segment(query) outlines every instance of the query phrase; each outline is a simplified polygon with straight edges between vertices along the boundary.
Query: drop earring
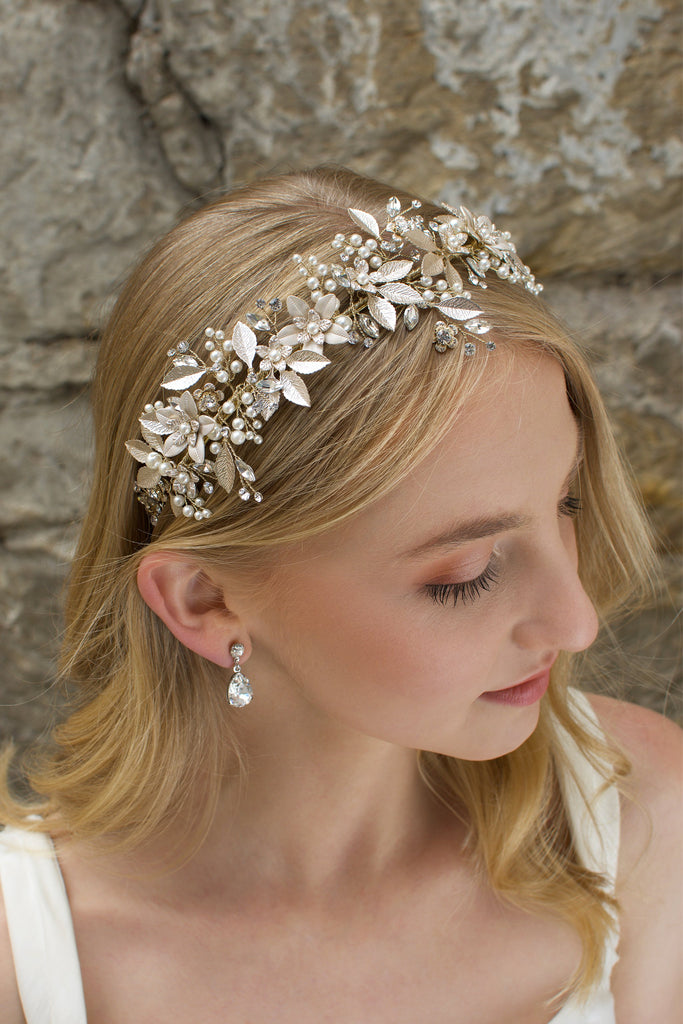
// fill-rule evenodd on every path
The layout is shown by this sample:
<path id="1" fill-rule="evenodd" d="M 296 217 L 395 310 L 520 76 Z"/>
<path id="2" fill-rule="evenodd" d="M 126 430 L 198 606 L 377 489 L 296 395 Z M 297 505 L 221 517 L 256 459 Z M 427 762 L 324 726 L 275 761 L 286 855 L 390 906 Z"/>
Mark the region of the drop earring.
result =
<path id="1" fill-rule="evenodd" d="M 241 670 L 239 661 L 244 654 L 245 649 L 243 644 L 236 642 L 230 648 L 230 654 L 233 659 L 233 675 L 228 687 L 227 694 L 227 699 L 231 706 L 236 707 L 243 707 L 249 704 L 253 698 L 253 692 L 248 678 L 244 676 Z"/>

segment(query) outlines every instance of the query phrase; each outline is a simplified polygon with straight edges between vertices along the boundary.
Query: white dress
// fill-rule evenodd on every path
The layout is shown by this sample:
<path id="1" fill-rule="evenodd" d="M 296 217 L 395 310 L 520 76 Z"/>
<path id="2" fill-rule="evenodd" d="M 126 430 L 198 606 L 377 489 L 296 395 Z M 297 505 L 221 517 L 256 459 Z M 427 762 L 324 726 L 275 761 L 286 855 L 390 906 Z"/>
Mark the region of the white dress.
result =
<path id="1" fill-rule="evenodd" d="M 7 827 L 0 834 L 0 884 L 3 894 L 19 993 L 27 1024 L 88 1024 L 77 948 L 67 894 L 53 846 L 48 836 Z M 561 738 L 574 770 L 574 777 L 562 780 L 575 846 L 585 866 L 603 873 L 614 885 L 619 847 L 619 795 L 614 787 L 599 794 L 602 778 L 589 763 L 568 734 L 562 729 Z M 610 988 L 610 975 L 617 958 L 618 933 L 616 927 L 607 943 L 604 975 L 586 1005 L 571 998 L 548 1024 L 615 1024 L 614 1006 Z M 586 697 L 577 691 L 571 691 L 576 709 L 599 732 L 597 720 Z M 592 810 L 592 815 L 587 812 L 587 800 Z"/>

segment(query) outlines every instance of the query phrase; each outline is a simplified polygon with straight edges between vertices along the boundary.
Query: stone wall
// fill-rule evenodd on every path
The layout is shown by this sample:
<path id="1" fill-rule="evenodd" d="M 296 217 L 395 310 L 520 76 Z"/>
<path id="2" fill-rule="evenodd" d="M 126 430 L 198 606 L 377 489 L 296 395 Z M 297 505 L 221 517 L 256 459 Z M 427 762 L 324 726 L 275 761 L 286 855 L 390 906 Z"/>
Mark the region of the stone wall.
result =
<path id="1" fill-rule="evenodd" d="M 638 670 L 625 691 L 633 699 L 676 715 L 679 708 L 674 605 L 680 601 L 680 251 L 679 14 L 674 0 L 286 0 L 3 0 L 0 73 L 2 84 L 0 335 L 0 422 L 4 463 L 0 504 L 0 605 L 3 715 L 0 733 L 24 740 L 45 726 L 53 701 L 50 682 L 59 624 L 59 593 L 87 483 L 89 450 L 87 388 L 100 326 L 123 275 L 138 253 L 208 192 L 273 171 L 335 161 L 428 195 L 472 206 L 513 232 L 519 249 L 546 283 L 549 301 L 593 349 L 599 378 L 661 538 L 663 600 L 628 627 L 623 637 L 629 660 Z"/>

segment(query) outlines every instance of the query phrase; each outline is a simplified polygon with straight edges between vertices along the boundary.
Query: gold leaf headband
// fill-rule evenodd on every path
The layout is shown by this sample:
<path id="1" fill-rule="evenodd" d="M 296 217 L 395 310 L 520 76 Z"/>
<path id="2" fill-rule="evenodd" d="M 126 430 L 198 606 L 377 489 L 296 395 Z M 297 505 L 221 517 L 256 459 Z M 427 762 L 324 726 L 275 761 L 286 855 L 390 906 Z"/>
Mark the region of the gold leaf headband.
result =
<path id="1" fill-rule="evenodd" d="M 229 339 L 223 330 L 206 327 L 202 356 L 185 341 L 167 353 L 172 362 L 160 386 L 171 397 L 146 405 L 140 420 L 142 438 L 125 442 L 128 450 L 140 465 L 134 492 L 154 525 L 168 502 L 174 514 L 201 520 L 212 516 L 206 505 L 217 485 L 229 493 L 236 487 L 240 499 L 262 501 L 253 470 L 237 453 L 246 442 L 263 443 L 262 427 L 278 409 L 281 399 L 307 407 L 312 403 L 303 376 L 315 373 L 330 363 L 324 347 L 346 344 L 373 347 L 383 330 L 395 331 L 400 311 L 405 329 L 415 329 L 422 309 L 435 309 L 445 317 L 434 325 L 433 348 L 441 354 L 461 343 L 467 356 L 475 354 L 477 341 L 494 350 L 494 342 L 481 340 L 490 328 L 453 262 L 457 260 L 472 285 L 486 289 L 485 276 L 489 271 L 538 295 L 542 287 L 519 258 L 508 233 L 498 231 L 487 217 L 444 205 L 443 212 L 425 224 L 417 199 L 405 210 L 396 196 L 386 203 L 387 223 L 383 230 L 371 213 L 349 208 L 350 218 L 363 233 L 337 234 L 331 244 L 340 262 L 328 265 L 314 256 L 293 257 L 310 293 L 310 304 L 295 296 L 256 301 L 256 310 L 237 322 Z M 342 313 L 336 292 L 341 288 L 348 293 Z"/>

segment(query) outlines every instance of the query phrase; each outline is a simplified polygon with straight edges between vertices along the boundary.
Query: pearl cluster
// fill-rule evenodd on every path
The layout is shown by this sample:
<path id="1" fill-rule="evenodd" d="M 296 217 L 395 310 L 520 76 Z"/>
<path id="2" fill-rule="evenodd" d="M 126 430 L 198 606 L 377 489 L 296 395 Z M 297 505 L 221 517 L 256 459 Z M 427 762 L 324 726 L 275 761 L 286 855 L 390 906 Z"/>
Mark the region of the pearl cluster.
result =
<path id="1" fill-rule="evenodd" d="M 262 427 L 255 404 L 257 394 L 248 386 L 241 386 L 234 390 L 230 399 L 222 403 L 220 409 L 224 416 L 232 417 L 229 429 L 223 427 L 223 437 L 227 436 L 233 445 L 239 446 L 250 440 L 259 446 L 263 441 L 263 437 L 256 432 Z M 225 337 L 224 331 L 205 328 L 206 339 L 204 346 L 212 363 L 216 380 L 223 384 L 242 372 L 244 365 L 240 359 L 231 357 L 234 353 L 232 342 Z M 211 452 L 218 455 L 219 446 Z M 244 417 L 250 418 L 251 422 L 247 424 Z M 237 411 L 242 407 L 242 415 Z"/>

